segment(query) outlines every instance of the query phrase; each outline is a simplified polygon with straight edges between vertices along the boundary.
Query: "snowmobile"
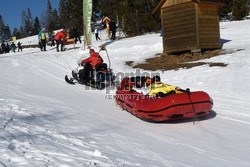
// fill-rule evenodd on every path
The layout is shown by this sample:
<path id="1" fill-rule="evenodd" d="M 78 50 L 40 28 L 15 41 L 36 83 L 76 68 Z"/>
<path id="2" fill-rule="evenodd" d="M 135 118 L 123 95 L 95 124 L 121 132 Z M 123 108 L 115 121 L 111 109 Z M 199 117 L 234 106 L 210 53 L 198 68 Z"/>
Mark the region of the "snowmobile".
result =
<path id="1" fill-rule="evenodd" d="M 108 64 L 104 63 L 97 65 L 95 69 L 89 74 L 90 78 L 88 81 L 81 80 L 80 77 L 81 69 L 82 71 L 87 64 L 80 64 L 76 69 L 72 70 L 72 72 L 70 78 L 67 74 L 65 77 L 65 81 L 70 84 L 75 84 L 77 83 L 92 87 L 93 88 L 101 90 L 108 86 L 110 86 L 114 83 L 115 77 L 113 74 L 111 67 L 110 69 L 111 63 L 106 47 L 103 44 L 100 48 L 99 53 L 102 51 L 105 51 L 107 56 L 109 66 Z"/>

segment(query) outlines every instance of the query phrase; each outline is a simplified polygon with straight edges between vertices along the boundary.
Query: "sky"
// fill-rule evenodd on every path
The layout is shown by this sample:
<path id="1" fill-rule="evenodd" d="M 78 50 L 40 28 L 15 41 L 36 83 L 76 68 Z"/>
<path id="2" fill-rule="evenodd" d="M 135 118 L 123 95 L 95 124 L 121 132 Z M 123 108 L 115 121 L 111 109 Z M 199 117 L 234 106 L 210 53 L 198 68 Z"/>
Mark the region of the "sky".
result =
<path id="1" fill-rule="evenodd" d="M 55 47 L 48 46 L 46 52 L 41 52 L 39 48 L 29 48 L 17 53 L 0 54 L 0 69 L 1 73 L 0 88 L 0 167 L 93 167 L 232 167 L 249 167 L 250 142 L 250 36 L 250 20 L 220 23 L 220 33 L 224 51 L 221 55 L 200 61 L 210 63 L 224 63 L 228 66 L 214 66 L 204 65 L 191 68 L 166 71 L 159 70 L 163 82 L 183 88 L 188 88 L 192 91 L 206 91 L 214 101 L 212 114 L 205 120 L 195 121 L 191 120 L 160 123 L 149 123 L 138 118 L 117 106 L 114 99 L 107 99 L 106 95 L 111 95 L 115 93 L 115 89 L 108 92 L 104 90 L 100 91 L 87 89 L 84 85 L 69 85 L 64 80 L 64 76 L 71 73 L 71 70 L 77 67 L 77 60 L 89 50 L 83 50 L 83 44 L 67 45 L 68 50 L 64 52 L 56 52 Z M 159 34 L 148 34 L 131 38 L 126 38 L 114 41 L 110 41 L 106 39 L 105 31 L 100 31 L 101 42 L 93 40 L 93 46 L 97 51 L 100 44 L 105 44 L 111 61 L 111 67 L 114 73 L 130 73 L 136 70 L 126 65 L 125 61 L 132 61 L 136 64 L 163 52 L 162 39 Z M 25 44 L 38 42 L 37 36 L 18 40 Z M 104 61 L 108 63 L 105 52 L 101 52 Z M 151 73 L 154 71 L 145 71 Z"/>
<path id="2" fill-rule="evenodd" d="M 47 0 L 1 0 L 0 4 L 0 14 L 1 16 L 2 14 L 5 25 L 9 25 L 11 32 L 12 32 L 14 28 L 20 28 L 21 24 L 22 11 L 25 10 L 27 13 L 27 9 L 30 8 L 33 19 L 37 16 L 40 20 L 42 14 L 46 12 L 47 6 Z M 60 0 L 50 0 L 53 10 L 54 8 L 58 9 L 59 1 Z"/>

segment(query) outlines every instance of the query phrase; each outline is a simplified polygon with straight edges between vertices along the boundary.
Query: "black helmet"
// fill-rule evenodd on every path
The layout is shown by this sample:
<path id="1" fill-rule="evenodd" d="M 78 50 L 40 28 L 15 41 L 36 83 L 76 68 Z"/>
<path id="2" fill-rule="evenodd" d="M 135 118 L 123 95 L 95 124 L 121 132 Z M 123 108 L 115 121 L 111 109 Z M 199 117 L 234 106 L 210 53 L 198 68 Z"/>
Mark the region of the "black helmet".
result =
<path id="1" fill-rule="evenodd" d="M 160 82 L 161 80 L 160 76 L 157 75 L 152 78 L 153 82 Z"/>
<path id="2" fill-rule="evenodd" d="M 141 81 L 141 77 L 140 76 L 136 76 L 135 81 L 137 82 Z"/>

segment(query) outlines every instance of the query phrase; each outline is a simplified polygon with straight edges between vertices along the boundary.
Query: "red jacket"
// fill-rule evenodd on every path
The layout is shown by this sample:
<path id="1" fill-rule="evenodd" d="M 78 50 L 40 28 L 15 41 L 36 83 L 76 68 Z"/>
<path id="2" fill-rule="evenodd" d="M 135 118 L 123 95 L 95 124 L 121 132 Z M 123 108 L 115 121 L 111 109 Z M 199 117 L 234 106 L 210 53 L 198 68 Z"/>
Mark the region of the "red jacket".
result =
<path id="1" fill-rule="evenodd" d="M 102 58 L 99 54 L 100 53 L 94 52 L 89 55 L 91 56 L 83 60 L 82 61 L 83 65 L 85 63 L 90 63 L 92 66 L 92 68 L 95 68 L 96 65 L 103 63 L 103 59 Z"/>
<path id="2" fill-rule="evenodd" d="M 66 42 L 65 37 L 66 39 L 66 32 L 62 30 L 62 31 L 57 32 L 55 36 L 54 35 L 54 40 L 61 40 L 65 43 Z"/>

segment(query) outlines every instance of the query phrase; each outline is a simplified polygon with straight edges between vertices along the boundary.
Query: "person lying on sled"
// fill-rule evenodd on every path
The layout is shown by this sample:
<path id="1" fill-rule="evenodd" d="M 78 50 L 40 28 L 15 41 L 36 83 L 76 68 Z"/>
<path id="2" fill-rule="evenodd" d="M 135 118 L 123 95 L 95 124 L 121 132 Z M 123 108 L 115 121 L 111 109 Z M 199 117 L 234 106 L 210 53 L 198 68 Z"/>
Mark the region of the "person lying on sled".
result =
<path id="1" fill-rule="evenodd" d="M 136 76 L 135 79 L 135 83 L 131 90 L 134 91 L 139 92 L 137 93 L 142 93 L 143 95 L 147 95 L 149 93 L 149 89 L 148 88 L 145 84 L 146 80 L 147 79 L 139 76 Z"/>
<path id="2" fill-rule="evenodd" d="M 174 86 L 162 83 L 161 80 L 160 76 L 157 75 L 152 78 L 152 84 L 148 86 L 149 90 L 149 94 L 147 94 L 151 97 L 163 97 L 174 94 L 178 93 L 182 93 L 180 92 L 181 88 L 177 86 Z"/>
<path id="3" fill-rule="evenodd" d="M 89 51 L 90 55 L 88 58 L 84 59 L 79 63 L 84 66 L 83 70 L 81 70 L 79 71 L 79 75 L 80 81 L 86 82 L 90 82 L 94 77 L 93 76 L 93 69 L 95 69 L 97 65 L 101 64 L 103 63 L 103 59 L 102 58 L 97 51 L 96 53 L 95 50 L 91 48 Z"/>

